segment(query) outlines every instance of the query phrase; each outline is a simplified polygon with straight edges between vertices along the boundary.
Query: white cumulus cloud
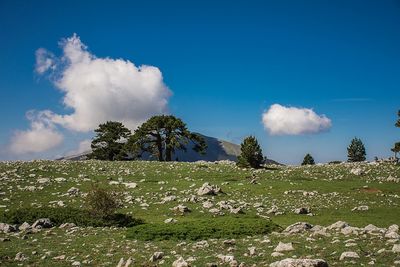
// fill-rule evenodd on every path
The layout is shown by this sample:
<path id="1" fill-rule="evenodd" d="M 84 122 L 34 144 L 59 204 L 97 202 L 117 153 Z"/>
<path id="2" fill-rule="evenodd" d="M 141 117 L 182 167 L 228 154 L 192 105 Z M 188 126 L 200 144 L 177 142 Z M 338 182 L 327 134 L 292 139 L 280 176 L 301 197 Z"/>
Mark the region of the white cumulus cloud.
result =
<path id="1" fill-rule="evenodd" d="M 134 129 L 147 119 L 153 115 L 167 112 L 168 99 L 171 93 L 163 81 L 162 73 L 157 67 L 144 65 L 136 66 L 130 61 L 121 59 L 99 58 L 89 52 L 87 46 L 83 44 L 78 36 L 74 34 L 73 36 L 61 42 L 63 53 L 57 71 L 58 73 L 54 82 L 55 86 L 64 93 L 63 104 L 73 112 L 69 114 L 52 114 L 51 118 L 53 122 L 71 130 L 82 132 L 87 132 L 96 128 L 99 124 L 110 120 L 123 122 L 129 129 Z M 41 58 L 40 62 L 47 61 Z"/>
<path id="2" fill-rule="evenodd" d="M 27 113 L 27 117 L 30 121 L 30 129 L 23 131 L 16 131 L 13 136 L 10 143 L 9 149 L 12 153 L 17 155 L 29 153 L 37 153 L 41 152 L 46 151 L 57 146 L 61 144 L 63 140 L 63 135 L 57 131 L 53 124 L 48 119 L 49 111 L 44 111 L 37 113 L 31 111 Z"/>
<path id="3" fill-rule="evenodd" d="M 80 141 L 77 148 L 66 153 L 65 155 L 68 156 L 77 155 L 81 154 L 85 152 L 91 151 L 91 144 L 92 140 L 88 139 L 86 139 L 81 141 Z"/>
<path id="4" fill-rule="evenodd" d="M 270 134 L 275 135 L 291 135 L 310 134 L 322 132 L 328 130 L 332 125 L 331 120 L 324 115 L 320 115 L 316 114 L 313 110 L 308 108 L 286 107 L 279 104 L 272 104 L 269 109 L 262 114 L 262 120 L 264 127 Z"/>
<path id="5" fill-rule="evenodd" d="M 52 52 L 40 47 L 36 52 L 36 61 L 35 72 L 41 75 L 47 75 L 53 83 L 55 87 L 63 93 L 62 100 L 67 112 L 60 114 L 48 110 L 39 112 L 35 115 L 29 114 L 28 118 L 31 122 L 30 129 L 23 131 L 16 131 L 9 146 L 11 152 L 18 154 L 33 152 L 42 152 L 55 147 L 63 141 L 63 137 L 56 127 L 61 127 L 78 132 L 90 132 L 106 121 L 120 121 L 132 130 L 136 128 L 151 116 L 168 112 L 168 102 L 171 92 L 164 83 L 162 73 L 157 67 L 145 65 L 137 66 L 129 60 L 96 57 L 89 51 L 87 46 L 81 42 L 80 37 L 75 34 L 71 37 L 60 41 L 62 56 L 56 57 Z"/>

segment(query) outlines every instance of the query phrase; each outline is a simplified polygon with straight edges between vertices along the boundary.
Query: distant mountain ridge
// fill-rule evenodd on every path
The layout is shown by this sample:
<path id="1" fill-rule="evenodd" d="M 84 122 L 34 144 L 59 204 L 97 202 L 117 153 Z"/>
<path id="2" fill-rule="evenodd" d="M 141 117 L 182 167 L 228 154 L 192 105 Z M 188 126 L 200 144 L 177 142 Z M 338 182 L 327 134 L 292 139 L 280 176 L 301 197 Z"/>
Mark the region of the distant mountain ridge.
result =
<path id="1" fill-rule="evenodd" d="M 181 150 L 177 151 L 173 156 L 173 160 L 185 162 L 193 162 L 202 160 L 207 161 L 215 161 L 226 160 L 237 161 L 237 158 L 240 153 L 240 145 L 235 144 L 227 141 L 216 138 L 203 135 L 200 134 L 205 140 L 208 146 L 204 154 L 200 154 L 192 150 L 193 146 L 189 145 L 186 152 Z M 88 157 L 86 156 L 92 152 L 88 151 L 75 155 L 65 156 L 57 160 L 84 160 Z M 141 159 L 148 160 L 156 160 L 150 154 L 145 154 Z M 275 164 L 280 165 L 280 163 L 268 159 L 266 164 Z"/>

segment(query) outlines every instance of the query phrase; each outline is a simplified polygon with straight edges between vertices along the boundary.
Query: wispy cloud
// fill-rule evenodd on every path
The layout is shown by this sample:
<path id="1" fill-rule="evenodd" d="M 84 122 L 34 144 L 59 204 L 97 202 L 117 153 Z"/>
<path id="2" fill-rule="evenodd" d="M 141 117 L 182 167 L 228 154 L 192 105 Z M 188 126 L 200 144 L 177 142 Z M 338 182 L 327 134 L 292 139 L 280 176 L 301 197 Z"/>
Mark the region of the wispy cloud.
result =
<path id="1" fill-rule="evenodd" d="M 373 99 L 369 98 L 339 98 L 337 99 L 332 99 L 333 102 L 366 102 L 373 101 Z"/>

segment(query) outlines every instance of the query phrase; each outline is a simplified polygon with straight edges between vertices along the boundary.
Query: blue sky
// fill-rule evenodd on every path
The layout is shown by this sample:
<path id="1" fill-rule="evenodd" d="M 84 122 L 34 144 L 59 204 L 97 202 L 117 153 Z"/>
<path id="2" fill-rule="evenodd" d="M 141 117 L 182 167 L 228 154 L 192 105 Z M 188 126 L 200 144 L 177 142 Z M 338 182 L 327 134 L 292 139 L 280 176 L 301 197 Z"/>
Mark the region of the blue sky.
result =
<path id="1" fill-rule="evenodd" d="M 54 124 L 54 130 L 63 135 L 63 141 L 46 151 L 13 154 L 7 151 L 17 131 L 27 131 L 31 126 L 25 112 L 48 110 L 61 115 L 74 113 L 74 109 L 63 104 L 64 93 L 54 83 L 54 77 L 35 72 L 36 52 L 41 47 L 61 58 L 63 53 L 60 41 L 76 34 L 91 54 L 103 59 L 121 59 L 132 62 L 137 66 L 150 65 L 158 68 L 163 77 L 162 83 L 173 93 L 168 99 L 167 109 L 184 120 L 191 130 L 239 143 L 247 135 L 256 135 L 267 157 L 286 163 L 299 164 L 306 153 L 311 153 L 317 162 L 346 159 L 346 147 L 354 136 L 360 137 L 366 145 L 368 159 L 391 156 L 390 147 L 400 139 L 400 129 L 394 127 L 397 111 L 400 107 L 400 1 L 156 1 L 2 1 L 0 3 L 0 113 L 0 143 L 2 147 L 0 159 L 27 159 L 62 155 L 77 148 L 79 142 L 91 137 L 91 132 L 71 130 L 63 124 Z M 331 120 L 331 127 L 312 133 L 303 133 L 274 135 L 263 127 L 262 116 L 273 104 L 289 107 L 312 109 L 318 116 L 324 115 Z"/>

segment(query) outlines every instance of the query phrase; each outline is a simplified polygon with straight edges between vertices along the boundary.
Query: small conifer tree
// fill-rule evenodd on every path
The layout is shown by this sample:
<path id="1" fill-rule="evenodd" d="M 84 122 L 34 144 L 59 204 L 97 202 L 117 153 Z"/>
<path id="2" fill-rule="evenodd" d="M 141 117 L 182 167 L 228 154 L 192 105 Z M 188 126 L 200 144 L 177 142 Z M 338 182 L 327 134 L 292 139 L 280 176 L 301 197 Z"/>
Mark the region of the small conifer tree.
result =
<path id="1" fill-rule="evenodd" d="M 250 136 L 245 138 L 241 145 L 241 153 L 238 157 L 238 160 L 237 165 L 241 167 L 250 168 L 260 168 L 261 166 L 264 162 L 264 158 L 259 144 L 257 140 L 254 136 Z"/>
<path id="2" fill-rule="evenodd" d="M 348 161 L 351 162 L 358 162 L 365 161 L 366 159 L 366 151 L 364 145 L 360 139 L 356 137 L 351 141 L 351 142 L 347 149 L 348 153 Z"/>

